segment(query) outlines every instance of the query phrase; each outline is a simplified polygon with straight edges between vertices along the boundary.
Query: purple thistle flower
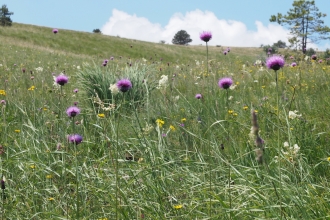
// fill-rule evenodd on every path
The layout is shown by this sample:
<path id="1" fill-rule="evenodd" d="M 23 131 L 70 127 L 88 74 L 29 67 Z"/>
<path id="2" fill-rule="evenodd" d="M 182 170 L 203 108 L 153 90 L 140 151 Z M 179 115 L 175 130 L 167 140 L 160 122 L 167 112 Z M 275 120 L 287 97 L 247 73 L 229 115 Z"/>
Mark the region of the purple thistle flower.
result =
<path id="1" fill-rule="evenodd" d="M 132 88 L 132 84 L 130 80 L 128 79 L 122 79 L 118 81 L 117 84 L 118 89 L 122 92 L 126 92 Z"/>
<path id="2" fill-rule="evenodd" d="M 230 52 L 230 48 L 228 46 L 227 50 L 228 54 Z"/>
<path id="3" fill-rule="evenodd" d="M 315 54 L 311 56 L 311 58 L 312 60 L 316 60 L 317 58 L 317 56 Z"/>
<path id="4" fill-rule="evenodd" d="M 79 135 L 79 134 L 75 134 L 73 135 L 69 135 L 67 138 L 69 142 L 77 145 L 81 143 L 83 140 L 82 136 Z"/>
<path id="5" fill-rule="evenodd" d="M 321 59 L 317 62 L 322 63 L 324 61 Z"/>
<path id="6" fill-rule="evenodd" d="M 233 80 L 231 78 L 225 77 L 227 78 L 223 78 L 219 80 L 218 84 L 220 88 L 227 89 L 233 84 Z"/>
<path id="7" fill-rule="evenodd" d="M 66 111 L 66 112 L 69 117 L 74 117 L 79 114 L 80 114 L 80 110 L 79 108 L 75 106 L 73 106 L 69 107 Z"/>
<path id="8" fill-rule="evenodd" d="M 23 67 L 22 72 L 25 73 L 26 71 L 25 67 L 24 69 Z"/>
<path id="9" fill-rule="evenodd" d="M 195 97 L 197 99 L 201 99 L 202 97 L 202 95 L 200 94 L 196 94 Z"/>
<path id="10" fill-rule="evenodd" d="M 227 51 L 224 51 L 223 54 L 226 55 L 227 55 Z"/>
<path id="11" fill-rule="evenodd" d="M 293 62 L 292 64 L 291 62 L 291 67 L 293 67 L 297 66 L 297 63 Z"/>
<path id="12" fill-rule="evenodd" d="M 114 60 L 114 59 L 113 55 L 111 58 L 110 56 L 110 60 Z"/>
<path id="13" fill-rule="evenodd" d="M 62 74 L 60 74 L 60 75 L 56 77 L 56 83 L 62 86 L 66 84 L 68 81 L 68 77 Z"/>
<path id="14" fill-rule="evenodd" d="M 58 32 L 58 29 L 53 29 L 52 33 L 53 32 L 55 34 L 59 33 Z"/>
<path id="15" fill-rule="evenodd" d="M 211 40 L 212 36 L 212 33 L 211 32 L 203 31 L 200 35 L 200 39 L 205 42 L 209 42 L 207 41 Z"/>
<path id="16" fill-rule="evenodd" d="M 276 71 L 283 67 L 285 63 L 285 61 L 283 57 L 278 55 L 274 55 L 274 56 L 269 57 L 266 62 L 267 67 L 270 69 L 272 69 Z"/>
<path id="17" fill-rule="evenodd" d="M 2 105 L 6 105 L 6 101 L 5 100 L 1 100 L 0 102 Z"/>
<path id="18" fill-rule="evenodd" d="M 108 62 L 108 60 L 106 59 L 102 62 L 107 64 Z"/>
<path id="19" fill-rule="evenodd" d="M 73 92 L 76 93 L 80 90 L 77 89 L 74 89 Z"/>

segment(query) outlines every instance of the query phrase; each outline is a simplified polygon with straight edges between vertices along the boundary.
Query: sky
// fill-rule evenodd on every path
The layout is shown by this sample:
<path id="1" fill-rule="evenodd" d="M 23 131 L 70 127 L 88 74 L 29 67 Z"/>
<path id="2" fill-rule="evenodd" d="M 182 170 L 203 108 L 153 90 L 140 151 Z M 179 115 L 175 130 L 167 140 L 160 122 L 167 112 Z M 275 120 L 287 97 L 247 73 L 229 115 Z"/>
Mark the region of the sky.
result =
<path id="1" fill-rule="evenodd" d="M 158 43 L 162 40 L 170 44 L 175 34 L 181 30 L 186 30 L 192 40 L 191 45 L 198 45 L 204 43 L 199 38 L 199 34 L 204 31 L 212 32 L 212 38 L 208 44 L 213 45 L 245 47 L 258 47 L 262 44 L 271 45 L 279 40 L 286 42 L 289 36 L 289 29 L 268 21 L 270 16 L 279 13 L 285 14 L 292 6 L 293 0 L 210 0 L 206 1 L 188 0 L 93 0 L 7 0 L 0 5 L 6 4 L 10 12 L 15 12 L 11 17 L 13 22 L 43 26 L 59 29 L 59 35 L 61 29 L 90 32 L 97 28 L 101 30 L 102 34 Z M 330 0 L 314 0 L 321 13 L 330 13 Z M 330 40 L 310 44 L 306 47 L 322 50 L 330 47 Z M 325 25 L 330 26 L 330 14 L 324 19 Z"/>

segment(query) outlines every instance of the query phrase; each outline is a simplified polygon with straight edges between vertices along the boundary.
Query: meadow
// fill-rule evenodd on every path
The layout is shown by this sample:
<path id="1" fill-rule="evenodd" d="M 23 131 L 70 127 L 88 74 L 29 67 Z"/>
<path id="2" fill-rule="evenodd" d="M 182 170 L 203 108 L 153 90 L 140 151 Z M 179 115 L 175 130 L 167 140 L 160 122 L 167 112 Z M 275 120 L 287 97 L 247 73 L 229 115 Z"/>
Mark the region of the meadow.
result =
<path id="1" fill-rule="evenodd" d="M 112 36 L 64 30 L 59 30 L 57 34 L 52 33 L 52 28 L 13 23 L 12 27 L 0 27 L 0 105 L 1 109 L 0 146 L 1 189 L 0 198 L 1 219 L 192 219 L 330 219 L 329 167 L 330 163 L 329 140 L 330 90 L 329 79 L 330 67 L 319 52 L 315 61 L 298 51 L 281 50 L 287 63 L 277 73 L 264 65 L 268 55 L 260 48 L 232 48 L 226 55 L 222 54 L 227 47 L 208 47 L 208 59 L 204 42 L 199 46 L 180 46 L 143 42 Z M 133 85 L 127 92 L 118 91 L 117 81 L 128 78 Z M 233 82 L 229 88 L 221 88 L 218 81 L 224 78 L 231 78 Z M 60 84 L 58 78 L 64 76 L 69 77 Z"/>

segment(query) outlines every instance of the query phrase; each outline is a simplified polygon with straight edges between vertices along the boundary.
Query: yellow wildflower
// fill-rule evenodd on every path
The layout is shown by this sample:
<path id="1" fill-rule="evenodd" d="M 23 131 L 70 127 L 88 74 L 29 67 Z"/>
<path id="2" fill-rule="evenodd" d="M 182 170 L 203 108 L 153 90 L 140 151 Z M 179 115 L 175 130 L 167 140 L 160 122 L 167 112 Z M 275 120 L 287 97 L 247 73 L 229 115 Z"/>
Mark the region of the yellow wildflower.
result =
<path id="1" fill-rule="evenodd" d="M 159 127 L 162 127 L 165 123 L 163 120 L 159 119 L 157 119 L 156 122 Z"/>
<path id="2" fill-rule="evenodd" d="M 0 95 L 6 96 L 6 94 L 5 90 L 0 90 Z"/>
<path id="3" fill-rule="evenodd" d="M 237 113 L 233 113 L 233 116 L 238 116 L 238 114 Z"/>
<path id="4" fill-rule="evenodd" d="M 34 91 L 35 87 L 36 86 L 31 86 L 31 87 L 27 89 L 30 91 Z"/>
<path id="5" fill-rule="evenodd" d="M 37 167 L 34 165 L 30 165 L 31 170 L 32 169 L 35 169 Z"/>
<path id="6" fill-rule="evenodd" d="M 169 130 L 175 131 L 177 129 L 172 125 L 171 124 L 169 128 L 171 129 Z"/>
<path id="7" fill-rule="evenodd" d="M 248 109 L 248 106 L 244 106 L 243 109 L 246 110 Z"/>
<path id="8" fill-rule="evenodd" d="M 262 89 L 266 88 L 264 87 L 266 86 L 262 86 Z"/>
<path id="9" fill-rule="evenodd" d="M 228 110 L 228 114 L 233 114 L 235 112 L 232 110 Z"/>
<path id="10" fill-rule="evenodd" d="M 186 118 L 182 118 L 181 121 L 181 122 L 185 122 L 186 120 Z"/>
<path id="11" fill-rule="evenodd" d="M 51 197 L 47 199 L 49 200 L 47 201 L 54 201 L 55 199 Z"/>
<path id="12" fill-rule="evenodd" d="M 105 116 L 105 114 L 101 113 L 97 115 L 99 116 L 97 117 L 104 118 Z"/>
<path id="13" fill-rule="evenodd" d="M 328 161 L 330 162 L 330 157 L 328 157 L 327 160 Z"/>
<path id="14" fill-rule="evenodd" d="M 48 179 L 51 179 L 52 177 L 52 175 L 46 175 L 47 180 Z"/>
<path id="15" fill-rule="evenodd" d="M 180 204 L 178 205 L 174 205 L 173 208 L 176 209 L 180 209 L 184 206 Z"/>
<path id="16" fill-rule="evenodd" d="M 258 113 L 258 110 L 254 110 L 255 113 Z"/>
<path id="17" fill-rule="evenodd" d="M 20 133 L 20 130 L 18 129 L 15 130 L 16 133 Z"/>

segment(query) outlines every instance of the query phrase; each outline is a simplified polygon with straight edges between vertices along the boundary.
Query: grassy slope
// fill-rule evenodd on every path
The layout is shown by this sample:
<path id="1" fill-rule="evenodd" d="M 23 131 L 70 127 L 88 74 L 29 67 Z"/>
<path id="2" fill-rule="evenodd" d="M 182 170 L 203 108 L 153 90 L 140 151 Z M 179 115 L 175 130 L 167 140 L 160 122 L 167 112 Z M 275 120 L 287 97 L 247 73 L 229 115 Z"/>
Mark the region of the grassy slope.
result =
<path id="1" fill-rule="evenodd" d="M 192 60 L 201 60 L 205 59 L 205 46 L 182 46 L 163 44 L 153 43 L 97 34 L 67 30 L 59 30 L 58 35 L 49 34 L 52 30 L 51 28 L 15 23 L 14 22 L 12 27 L 0 27 L 0 44 L 9 46 L 13 45 L 26 48 L 32 48 L 41 51 L 61 53 L 74 57 L 97 59 L 105 59 L 111 56 L 117 57 L 121 56 L 124 58 L 141 59 L 141 57 L 148 59 L 152 57 L 163 58 L 164 62 L 168 62 L 185 63 Z M 238 55 L 246 59 L 257 57 L 262 51 L 258 48 L 232 48 L 232 55 Z M 211 46 L 209 48 L 210 59 L 219 58 L 223 58 L 222 52 L 223 48 Z"/>
<path id="2" fill-rule="evenodd" d="M 259 48 L 233 48 L 228 56 L 221 55 L 223 48 L 210 47 L 210 59 L 217 59 L 209 67 L 210 76 L 205 74 L 205 65 L 196 65 L 194 60 L 205 61 L 205 46 L 181 46 L 157 44 L 88 33 L 60 30 L 58 35 L 54 35 L 51 28 L 15 24 L 10 28 L 0 28 L 0 86 L 7 94 L 0 97 L 8 102 L 1 112 L 0 144 L 4 146 L 6 153 L 1 156 L 0 169 L 7 179 L 7 186 L 5 193 L 8 198 L 1 209 L 7 219 L 73 219 L 77 213 L 89 219 L 114 219 L 114 213 L 120 211 L 119 219 L 130 219 L 134 216 L 143 216 L 147 219 L 278 219 L 324 219 L 329 216 L 329 150 L 328 146 L 329 134 L 330 103 L 328 97 L 330 89 L 328 78 L 330 69 L 324 64 L 300 61 L 297 68 L 286 67 L 279 71 L 279 93 L 274 87 L 274 71 L 261 70 L 250 64 L 242 71 L 242 62 L 253 61 L 263 54 Z M 84 89 L 75 85 L 78 64 L 89 76 L 96 67 L 81 64 L 87 61 L 95 61 L 101 74 L 115 78 L 126 69 L 129 56 L 132 62 L 144 58 L 158 61 L 155 65 L 145 65 L 151 68 L 150 81 L 155 78 L 157 83 L 161 75 L 169 75 L 170 84 L 165 91 L 153 90 L 146 105 L 136 110 L 137 116 L 120 108 L 117 115 L 84 104 Z M 264 154 L 270 168 L 255 163 L 254 140 L 249 140 L 251 121 L 250 111 L 253 107 L 257 110 L 261 135 L 267 145 Z M 64 110 L 77 100 L 83 113 L 76 117 L 77 127 L 73 125 Z M 57 75 L 65 69 L 70 81 L 61 90 L 54 89 L 52 72 Z M 216 80 L 226 76 L 232 76 L 237 88 L 226 92 L 218 88 Z M 66 134 L 79 133 L 85 138 L 77 150 L 66 142 Z M 126 152 L 142 152 L 141 162 L 124 161 Z M 298 110 L 303 118 L 287 119 L 288 110 Z M 114 56 L 116 60 L 104 68 L 100 66 L 102 60 Z M 120 201 L 124 206 L 115 205 L 117 188 L 121 190 Z M 156 125 L 156 118 L 166 122 L 160 129 Z M 298 155 L 292 150 L 295 143 L 301 148 Z M 196 93 L 203 93 L 203 100 L 194 99 Z M 277 92 L 280 98 L 280 108 L 276 107 Z M 290 148 L 283 147 L 284 140 L 290 142 Z M 118 166 L 113 164 L 117 157 L 122 159 Z M 174 125 L 177 131 L 169 131 L 169 125 Z M 118 64 L 122 71 L 112 71 Z M 180 70 L 174 65 L 165 64 L 178 62 Z M 105 113 L 105 118 L 98 117 L 98 113 Z M 77 200 L 80 200 L 80 209 L 76 209 Z M 80 89 L 76 95 L 72 92 L 74 88 Z M 279 109 L 280 120 L 279 124 L 276 115 Z M 141 139 L 140 126 L 145 133 Z M 176 209 L 174 205 L 181 204 L 181 208 Z M 229 102 L 227 95 L 234 96 Z M 116 169 L 120 177 L 114 175 Z M 80 190 L 75 190 L 78 182 Z M 38 72 L 40 66 L 44 70 Z M 161 56 L 164 62 L 159 62 Z"/>

